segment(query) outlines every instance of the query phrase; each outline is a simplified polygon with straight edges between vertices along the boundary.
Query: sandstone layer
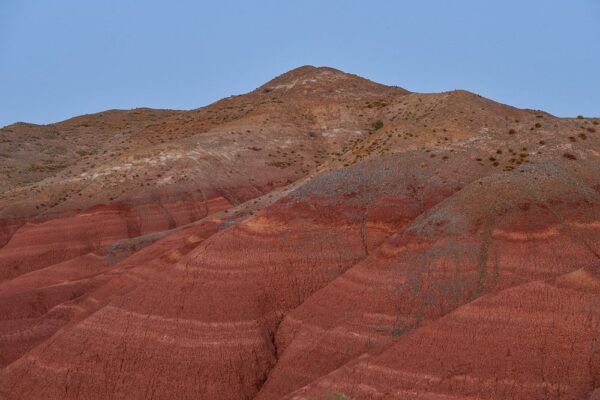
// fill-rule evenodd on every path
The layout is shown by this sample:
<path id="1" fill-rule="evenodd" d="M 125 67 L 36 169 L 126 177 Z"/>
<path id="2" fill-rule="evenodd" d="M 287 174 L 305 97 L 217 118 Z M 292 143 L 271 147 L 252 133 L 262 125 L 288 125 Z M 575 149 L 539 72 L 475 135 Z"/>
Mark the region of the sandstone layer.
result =
<path id="1" fill-rule="evenodd" d="M 600 388 L 600 118 L 557 118 L 541 111 L 516 109 L 464 91 L 420 95 L 331 69 L 306 66 L 284 74 L 245 95 L 233 96 L 195 110 L 112 110 L 43 126 L 20 123 L 0 129 L 0 384 L 0 398 L 11 399 L 389 399 L 597 399 Z"/>

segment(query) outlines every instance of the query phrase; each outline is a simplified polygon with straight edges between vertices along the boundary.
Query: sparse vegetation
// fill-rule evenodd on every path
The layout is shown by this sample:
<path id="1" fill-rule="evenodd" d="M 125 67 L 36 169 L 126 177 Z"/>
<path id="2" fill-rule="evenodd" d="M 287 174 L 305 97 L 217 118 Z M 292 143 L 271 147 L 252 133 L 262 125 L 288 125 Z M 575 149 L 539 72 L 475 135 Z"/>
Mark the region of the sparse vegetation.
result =
<path id="1" fill-rule="evenodd" d="M 372 130 L 375 131 L 379 130 L 379 129 L 383 128 L 384 124 L 382 120 L 376 120 L 372 125 Z"/>
<path id="2" fill-rule="evenodd" d="M 43 167 L 39 165 L 34 163 L 30 163 L 28 169 L 28 171 L 36 172 L 43 171 Z"/>
<path id="3" fill-rule="evenodd" d="M 288 168 L 288 167 L 292 165 L 292 163 L 291 162 L 279 161 L 271 161 L 273 162 L 268 162 L 267 165 L 276 167 L 282 169 Z"/>
<path id="4" fill-rule="evenodd" d="M 79 150 L 76 152 L 79 156 L 84 157 L 90 155 L 94 154 L 93 153 L 92 151 L 84 150 Z"/>

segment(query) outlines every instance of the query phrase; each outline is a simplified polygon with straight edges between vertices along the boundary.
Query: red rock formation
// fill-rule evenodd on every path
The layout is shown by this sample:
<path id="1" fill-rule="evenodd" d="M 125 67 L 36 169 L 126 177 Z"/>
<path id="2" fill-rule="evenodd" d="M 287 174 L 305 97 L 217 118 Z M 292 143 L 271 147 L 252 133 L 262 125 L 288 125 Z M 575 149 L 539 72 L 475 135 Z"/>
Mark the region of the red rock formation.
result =
<path id="1" fill-rule="evenodd" d="M 14 160 L 1 160 L 9 173 L 0 202 L 0 398 L 144 399 L 149 398 L 264 399 L 321 397 L 338 391 L 348 398 L 486 398 L 596 398 L 600 385 L 599 326 L 600 183 L 597 120 L 558 119 L 544 113 L 511 108 L 465 92 L 422 95 L 380 85 L 332 69 L 304 67 L 283 75 L 246 95 L 231 97 L 192 112 L 112 111 L 47 126 L 15 125 L 2 131 L 25 149 Z M 65 147 L 57 165 L 48 163 L 41 143 Z M 84 139 L 96 131 L 93 141 L 103 152 L 92 153 Z"/>
<path id="2" fill-rule="evenodd" d="M 371 256 L 351 269 L 286 316 L 279 330 L 278 341 L 284 350 L 259 397 L 276 398 L 325 375 L 364 353 L 376 351 L 393 343 L 396 339 L 486 294 L 528 282 L 568 273 L 594 261 L 599 251 L 600 225 L 595 218 L 600 214 L 600 203 L 589 203 L 586 190 L 574 191 L 571 183 L 552 178 L 542 187 L 527 187 L 538 176 L 535 170 L 529 174 L 515 177 L 509 181 L 492 179 L 476 181 L 443 202 L 389 239 Z M 505 194 L 499 199 L 497 193 Z"/>
<path id="3" fill-rule="evenodd" d="M 600 381 L 600 355 L 598 351 L 600 284 L 597 266 L 589 268 L 582 268 L 547 281 L 534 281 L 485 296 L 455 310 L 447 315 L 404 336 L 377 355 L 364 355 L 345 366 L 287 398 L 304 398 L 308 392 L 319 393 L 335 388 L 356 399 L 396 398 L 401 399 L 429 398 L 433 399 L 478 397 L 482 398 L 577 399 L 594 398 L 591 393 Z"/>
<path id="4" fill-rule="evenodd" d="M 135 237 L 144 234 L 172 229 L 199 219 L 211 213 L 228 208 L 232 204 L 220 197 L 201 202 L 177 201 L 172 203 L 154 202 L 132 206 L 127 204 L 116 203 L 96 206 L 71 216 L 39 222 L 27 222 L 14 232 L 6 245 L 0 249 L 0 263 L 4 266 L 0 271 L 0 280 L 9 279 L 51 265 L 99 250 L 108 245 L 122 239 Z"/>

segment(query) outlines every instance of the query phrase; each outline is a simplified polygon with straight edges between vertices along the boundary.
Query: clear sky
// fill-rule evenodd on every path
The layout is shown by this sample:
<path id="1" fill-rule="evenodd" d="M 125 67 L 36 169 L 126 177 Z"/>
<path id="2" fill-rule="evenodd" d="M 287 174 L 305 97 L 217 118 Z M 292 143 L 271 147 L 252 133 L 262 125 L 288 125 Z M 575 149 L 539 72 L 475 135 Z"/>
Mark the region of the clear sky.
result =
<path id="1" fill-rule="evenodd" d="M 50 123 L 81 114 L 116 108 L 149 107 L 183 109 L 197 108 L 223 97 L 248 91 L 281 73 L 301 65 L 330 66 L 384 83 L 402 86 L 412 91 L 433 92 L 462 88 L 514 106 L 542 109 L 560 116 L 600 116 L 600 0 L 421 0 L 417 1 L 285 0 L 210 1 L 96 0 L 0 0 L 0 126 L 19 121 Z"/>

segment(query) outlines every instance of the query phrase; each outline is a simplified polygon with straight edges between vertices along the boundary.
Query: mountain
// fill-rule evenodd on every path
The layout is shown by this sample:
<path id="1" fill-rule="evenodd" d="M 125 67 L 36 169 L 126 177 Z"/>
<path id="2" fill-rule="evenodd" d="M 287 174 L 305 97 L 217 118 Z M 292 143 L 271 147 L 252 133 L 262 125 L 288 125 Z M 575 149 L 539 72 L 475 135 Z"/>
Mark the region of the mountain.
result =
<path id="1" fill-rule="evenodd" d="M 462 90 L 426 95 L 376 83 L 330 68 L 306 66 L 287 72 L 247 94 L 227 98 L 197 110 L 112 110 L 48 125 L 18 123 L 0 129 L 0 355 L 0 398 L 13 399 L 326 399 L 599 399 L 600 387 L 600 118 L 558 118 L 541 111 L 517 109 Z"/>

